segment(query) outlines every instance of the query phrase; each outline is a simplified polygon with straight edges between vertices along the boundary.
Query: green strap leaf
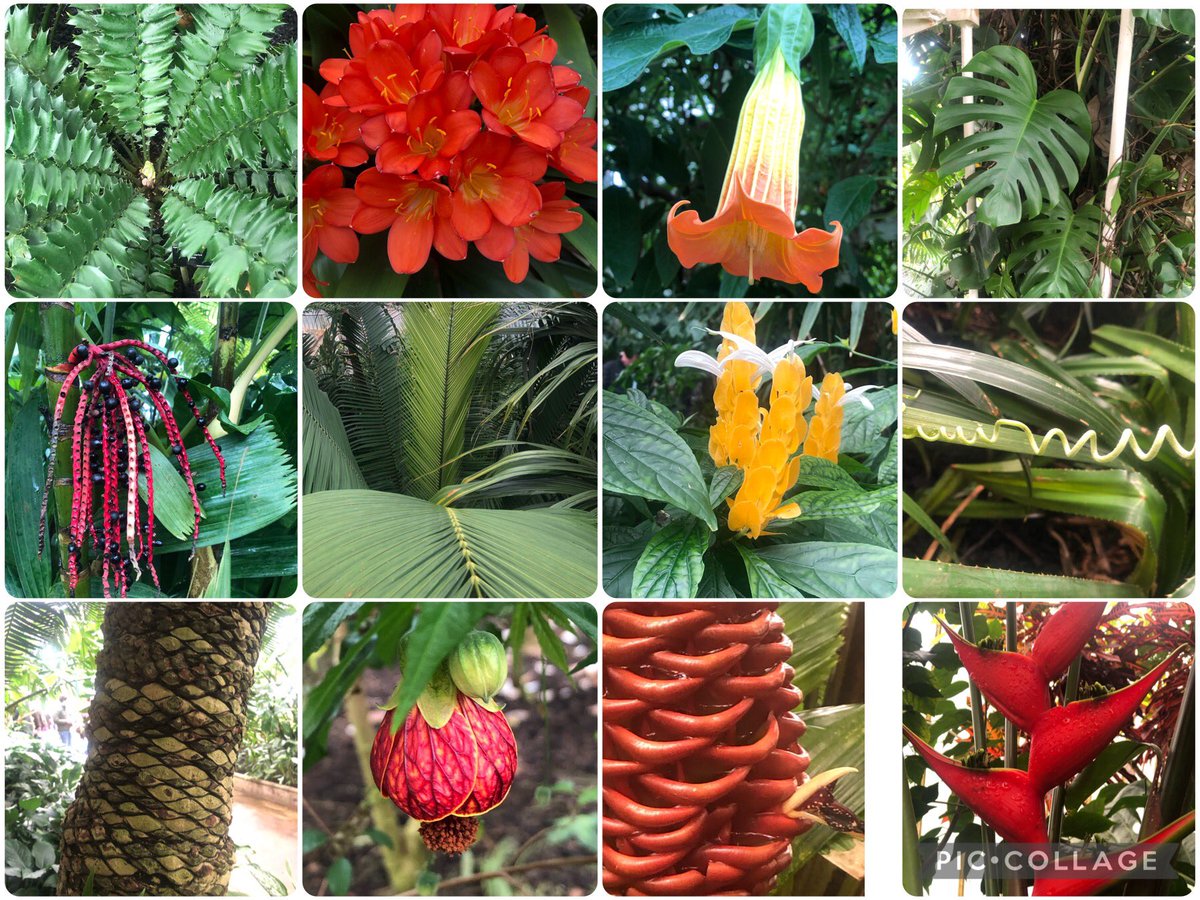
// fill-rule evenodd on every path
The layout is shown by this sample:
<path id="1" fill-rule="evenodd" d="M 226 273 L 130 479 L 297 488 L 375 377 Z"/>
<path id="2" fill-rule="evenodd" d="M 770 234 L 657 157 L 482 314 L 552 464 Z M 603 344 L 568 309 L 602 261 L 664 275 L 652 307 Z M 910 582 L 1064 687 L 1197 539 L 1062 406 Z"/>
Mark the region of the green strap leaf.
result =
<path id="1" fill-rule="evenodd" d="M 753 548 L 735 544 L 745 563 L 752 596 L 759 598 L 791 598 L 800 597 L 823 598 L 887 597 L 896 590 L 896 553 L 892 550 L 867 544 L 824 542 L 806 542 Z"/>
<path id="2" fill-rule="evenodd" d="M 911 559 L 905 558 L 903 562 L 904 590 L 916 597 L 948 597 L 966 599 L 982 599 L 1121 598 L 1140 597 L 1143 593 L 1132 584 L 1092 581 L 1083 579 Z"/>

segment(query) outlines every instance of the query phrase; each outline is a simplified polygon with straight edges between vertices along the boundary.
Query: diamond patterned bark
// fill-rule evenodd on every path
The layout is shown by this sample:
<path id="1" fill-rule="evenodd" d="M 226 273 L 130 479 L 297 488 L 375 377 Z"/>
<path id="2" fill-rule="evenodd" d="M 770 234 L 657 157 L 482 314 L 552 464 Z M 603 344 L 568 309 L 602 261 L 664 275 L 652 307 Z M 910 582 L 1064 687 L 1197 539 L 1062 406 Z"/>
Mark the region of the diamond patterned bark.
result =
<path id="1" fill-rule="evenodd" d="M 96 691 L 88 715 L 89 754 L 81 783 L 64 820 L 59 885 L 60 895 L 160 895 L 224 895 L 234 860 L 234 846 L 228 836 L 231 813 L 233 773 L 243 737 L 247 702 L 269 606 L 260 602 L 226 603 L 112 603 L 107 606 L 103 628 L 104 647 L 97 657 Z"/>

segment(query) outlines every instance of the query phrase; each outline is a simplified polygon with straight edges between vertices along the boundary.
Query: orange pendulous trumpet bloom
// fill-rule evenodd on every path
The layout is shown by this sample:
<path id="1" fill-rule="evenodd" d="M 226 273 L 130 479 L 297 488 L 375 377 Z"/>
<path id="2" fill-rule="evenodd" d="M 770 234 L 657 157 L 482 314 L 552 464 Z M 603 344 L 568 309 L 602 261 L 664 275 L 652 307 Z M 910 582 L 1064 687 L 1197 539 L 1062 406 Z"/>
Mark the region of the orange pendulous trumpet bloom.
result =
<path id="1" fill-rule="evenodd" d="M 755 77 L 740 112 L 735 142 L 715 216 L 704 222 L 695 210 L 679 210 L 688 200 L 674 204 L 667 221 L 668 244 L 683 266 L 691 268 L 700 263 L 721 264 L 728 273 L 751 280 L 769 278 L 788 283 L 802 283 L 811 293 L 821 291 L 823 272 L 837 266 L 842 235 L 841 223 L 833 222 L 830 233 L 816 227 L 796 232 L 795 217 L 798 199 L 800 148 L 805 118 L 800 78 L 789 66 L 781 49 L 777 48 Z"/>

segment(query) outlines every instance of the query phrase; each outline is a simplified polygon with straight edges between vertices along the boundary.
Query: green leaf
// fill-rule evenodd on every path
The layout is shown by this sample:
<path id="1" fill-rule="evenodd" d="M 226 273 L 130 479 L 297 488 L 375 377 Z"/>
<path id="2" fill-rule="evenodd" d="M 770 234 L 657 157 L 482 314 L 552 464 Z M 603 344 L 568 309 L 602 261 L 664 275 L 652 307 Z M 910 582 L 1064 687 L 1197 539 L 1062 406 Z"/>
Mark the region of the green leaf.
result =
<path id="1" fill-rule="evenodd" d="M 303 644 L 302 658 L 306 660 L 314 653 L 323 647 L 342 623 L 357 613 L 365 605 L 362 603 L 312 602 L 304 607 L 302 622 Z"/>
<path id="2" fill-rule="evenodd" d="M 227 491 L 221 493 L 217 462 L 207 443 L 188 449 L 194 481 L 206 483 L 207 489 L 201 497 L 205 517 L 202 521 L 197 546 L 207 546 L 234 540 L 269 525 L 291 512 L 296 506 L 296 470 L 274 429 L 274 425 L 268 420 L 248 436 L 226 434 L 219 442 L 226 464 Z M 190 538 L 181 541 L 167 540 L 158 552 L 162 553 L 191 548 Z M 156 503 L 159 487 L 156 482 Z"/>
<path id="3" fill-rule="evenodd" d="M 323 846 L 328 842 L 328 836 L 322 831 L 316 829 L 304 828 L 302 835 L 302 854 L 306 854 Z"/>
<path id="4" fill-rule="evenodd" d="M 869 41 L 871 49 L 874 53 L 876 62 L 882 64 L 896 64 L 898 56 L 897 30 L 894 23 L 881 28 L 876 34 L 870 36 Z"/>
<path id="5" fill-rule="evenodd" d="M 719 507 L 721 503 L 733 494 L 741 485 L 743 478 L 743 471 L 738 466 L 723 466 L 716 469 L 709 484 L 709 495 L 711 507 L 715 510 Z"/>
<path id="6" fill-rule="evenodd" d="M 375 635 L 371 634 L 344 646 L 340 660 L 327 671 L 323 679 L 305 697 L 303 709 L 303 740 L 306 768 L 324 755 L 329 727 L 341 708 L 345 696 L 371 661 L 377 640 Z"/>
<path id="7" fill-rule="evenodd" d="M 440 665 L 482 618 L 494 610 L 494 605 L 487 603 L 422 603 L 414 627 L 407 635 L 403 680 L 391 699 L 394 723 L 403 722 L 424 691 L 429 687 Z"/>
<path id="8" fill-rule="evenodd" d="M 806 4 L 786 3 L 772 3 L 765 6 L 756 26 L 754 36 L 754 53 L 756 70 L 765 67 L 777 50 L 782 52 L 786 65 L 796 78 L 801 78 L 801 63 L 811 49 L 814 36 L 814 24 L 812 15 Z"/>
<path id="9" fill-rule="evenodd" d="M 695 457 L 685 442 L 657 416 L 623 396 L 610 392 L 603 392 L 604 431 L 603 436 L 603 462 L 604 490 L 671 503 L 699 518 L 714 532 L 717 524 L 701 472 Z"/>
<path id="10" fill-rule="evenodd" d="M 835 221 L 840 222 L 845 234 L 849 234 L 865 217 L 870 212 L 871 202 L 877 188 L 877 181 L 873 176 L 857 175 L 840 180 L 831 187 L 827 197 L 825 209 L 825 221 L 827 228 Z"/>
<path id="11" fill-rule="evenodd" d="M 1065 202 L 1048 209 L 1041 215 L 1021 224 L 1014 234 L 1015 251 L 1009 256 L 1008 264 L 1017 274 L 1022 296 L 1034 298 L 1096 297 L 1099 292 L 1099 276 L 1094 270 L 1093 260 L 1099 249 L 1103 212 L 1095 204 L 1087 203 L 1074 210 Z"/>
<path id="12" fill-rule="evenodd" d="M 50 596 L 53 583 L 50 559 L 51 550 L 38 557 L 38 536 L 41 498 L 46 476 L 43 425 L 38 401 L 27 402 L 10 420 L 6 436 L 5 497 L 5 545 L 6 585 L 11 593 L 20 597 L 43 598 Z M 52 533 L 46 542 L 51 543 Z"/>
<path id="13" fill-rule="evenodd" d="M 595 590 L 596 523 L 594 513 L 562 509 L 513 510 L 499 509 L 450 509 L 407 496 L 374 491 L 348 490 L 310 494 L 305 497 L 304 587 L 316 597 L 413 597 L 446 598 L 465 597 L 587 597 Z"/>
<path id="14" fill-rule="evenodd" d="M 1068 784 L 1066 791 L 1065 803 L 1066 809 L 1075 809 L 1081 807 L 1090 797 L 1128 764 L 1154 748 L 1144 743 L 1125 740 L 1118 740 L 1106 746 L 1080 774 Z"/>
<path id="15" fill-rule="evenodd" d="M 205 284 L 206 292 L 212 296 L 233 296 L 238 294 L 241 277 L 249 268 L 249 257 L 245 248 L 238 246 L 229 246 L 215 257 L 210 264 Z"/>
<path id="16" fill-rule="evenodd" d="M 868 40 L 864 31 L 858 6 L 853 4 L 830 5 L 826 8 L 839 34 L 843 39 L 850 50 L 856 69 L 861 72 L 866 60 Z"/>
<path id="17" fill-rule="evenodd" d="M 194 524 L 194 510 L 187 484 L 171 459 L 150 443 L 151 471 L 154 479 L 155 499 L 154 508 L 155 520 L 164 527 L 178 540 L 190 539 Z M 147 483 L 145 473 L 139 473 L 139 495 L 144 502 L 147 498 Z"/>
<path id="18" fill-rule="evenodd" d="M 867 544 L 820 542 L 807 542 L 753 548 L 735 544 L 745 563 L 752 597 L 761 598 L 846 598 L 890 596 L 895 590 L 897 558 L 895 551 Z"/>
<path id="19" fill-rule="evenodd" d="M 659 19 L 623 24 L 610 30 L 606 27 L 603 41 L 603 86 L 605 91 L 613 91 L 632 83 L 656 57 L 685 45 L 695 55 L 708 54 L 726 44 L 734 30 L 748 28 L 755 24 L 758 15 L 754 10 L 735 5 L 717 5 L 677 20 Z"/>
<path id="20" fill-rule="evenodd" d="M 882 504 L 895 500 L 895 489 L 893 485 L 879 490 L 866 492 L 859 488 L 854 490 L 808 491 L 792 495 L 788 499 L 799 503 L 803 518 L 807 520 L 828 518 L 865 516 L 875 511 Z"/>
<path id="21" fill-rule="evenodd" d="M 1141 591 L 1132 584 L 1102 582 L 1061 576 L 1021 572 L 905 558 L 903 562 L 904 589 L 914 597 L 945 597 L 969 599 L 1129 598 L 1142 596 Z"/>
<path id="22" fill-rule="evenodd" d="M 326 883 L 330 893 L 335 896 L 343 896 L 349 892 L 352 876 L 352 867 L 350 862 L 345 856 L 341 856 L 331 863 L 325 877 Z"/>
<path id="23" fill-rule="evenodd" d="M 318 383 L 316 377 L 308 367 L 304 365 L 302 380 L 303 384 L 302 403 L 303 422 L 302 431 L 304 465 L 303 470 L 303 487 L 305 493 L 329 490 L 365 488 L 367 484 L 355 458 L 340 414 Z"/>
<path id="24" fill-rule="evenodd" d="M 583 115 L 588 116 L 594 115 L 597 93 L 597 66 L 591 57 L 584 34 L 580 16 L 573 7 L 563 4 L 545 4 L 541 10 L 549 34 L 557 43 L 558 51 L 554 61 L 556 65 L 568 66 L 580 74 L 582 85 L 588 89 L 590 96 Z M 594 259 L 591 264 L 597 265 Z"/>
<path id="25" fill-rule="evenodd" d="M 1179 343 L 1149 332 L 1117 325 L 1107 324 L 1096 328 L 1092 333 L 1093 344 L 1112 344 L 1144 357 L 1193 383 L 1196 381 L 1195 352 Z"/>
<path id="26" fill-rule="evenodd" d="M 638 202 L 626 189 L 616 186 L 608 186 L 603 191 L 604 227 L 604 266 L 611 278 L 607 282 L 611 289 L 620 289 L 629 285 L 634 277 L 642 251 L 642 237 L 640 229 L 631 227 L 629 223 L 639 221 L 640 209 Z"/>
<path id="27" fill-rule="evenodd" d="M 1062 187 L 1073 191 L 1091 148 L 1091 122 L 1082 97 L 1071 90 L 1059 89 L 1038 98 L 1036 74 L 1027 55 L 1014 47 L 1000 44 L 977 53 L 964 69 L 964 74 L 951 79 L 935 121 L 934 136 L 973 122 L 977 133 L 954 141 L 942 155 L 938 175 L 954 174 L 972 165 L 979 167 L 955 198 L 959 206 L 972 197 L 979 197 L 976 215 L 980 221 L 997 228 L 1039 215 L 1043 209 L 1066 201 Z M 973 103 L 953 102 L 972 96 Z"/>
<path id="28" fill-rule="evenodd" d="M 632 593 L 633 598 L 690 599 L 695 597 L 704 572 L 703 556 L 709 544 L 710 533 L 699 520 L 689 517 L 672 522 L 653 535 L 636 563 L 633 576 Z"/>

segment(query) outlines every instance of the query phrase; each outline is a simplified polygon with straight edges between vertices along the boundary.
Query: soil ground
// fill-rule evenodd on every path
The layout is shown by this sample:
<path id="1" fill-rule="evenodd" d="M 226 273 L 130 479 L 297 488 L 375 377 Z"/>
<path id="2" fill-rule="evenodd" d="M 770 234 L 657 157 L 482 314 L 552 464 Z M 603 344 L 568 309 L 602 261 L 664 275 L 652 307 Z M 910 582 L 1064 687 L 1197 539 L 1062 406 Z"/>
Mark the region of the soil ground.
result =
<path id="1" fill-rule="evenodd" d="M 443 879 L 495 869 L 492 859 L 499 856 L 501 868 L 526 841 L 564 817 L 581 814 L 580 826 L 595 829 L 595 802 L 579 803 L 580 791 L 597 786 L 597 685 L 594 665 L 576 674 L 576 686 L 553 667 L 547 672 L 545 719 L 538 703 L 537 684 L 541 668 L 528 656 L 522 681 L 528 697 L 508 685 L 508 696 L 500 696 L 519 747 L 519 768 L 510 793 L 502 805 L 481 817 L 481 835 L 469 858 L 459 859 L 439 856 L 428 863 L 428 871 Z M 391 894 L 377 847 L 362 835 L 370 825 L 351 728 L 343 713 L 334 721 L 329 734 L 327 756 L 303 774 L 304 828 L 337 834 L 338 852 L 328 844 L 304 856 L 303 885 L 313 895 L 330 894 L 324 876 L 339 852 L 345 852 L 353 871 L 349 894 Z M 508 882 L 507 893 L 586 897 L 597 885 L 596 865 L 583 865 L 523 872 Z M 368 670 L 363 677 L 373 730 L 383 719 L 377 706 L 387 701 L 398 679 L 396 671 Z M 593 852 L 574 838 L 550 845 L 542 839 L 521 854 L 520 863 Z M 487 892 L 476 882 L 458 887 L 439 888 L 438 895 L 478 896 Z M 547 792 L 546 788 L 564 780 L 573 784 L 573 789 Z M 407 824 L 408 817 L 397 811 L 398 820 Z"/>
<path id="2" fill-rule="evenodd" d="M 238 848 L 237 861 L 230 878 L 229 891 L 231 895 L 261 895 L 265 889 L 256 876 L 255 870 L 262 870 L 281 881 L 289 894 L 295 891 L 296 876 L 294 865 L 298 832 L 298 817 L 296 803 L 286 804 L 275 803 L 261 797 L 245 795 L 235 790 L 230 836 Z"/>

